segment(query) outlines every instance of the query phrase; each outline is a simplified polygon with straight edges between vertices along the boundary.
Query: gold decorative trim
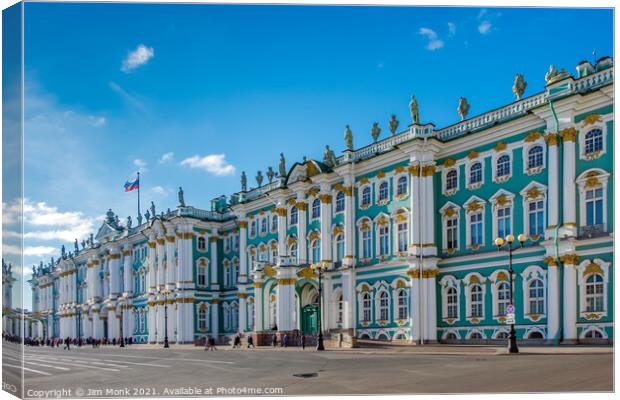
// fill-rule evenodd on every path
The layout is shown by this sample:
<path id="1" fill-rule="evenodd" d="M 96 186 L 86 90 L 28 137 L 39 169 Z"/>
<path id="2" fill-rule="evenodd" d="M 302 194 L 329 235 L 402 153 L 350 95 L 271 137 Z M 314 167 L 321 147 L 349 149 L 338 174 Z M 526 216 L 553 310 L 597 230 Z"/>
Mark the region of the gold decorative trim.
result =
<path id="1" fill-rule="evenodd" d="M 603 122 L 600 114 L 591 114 L 586 117 L 585 117 L 583 121 L 584 125 L 589 125 L 593 124 L 597 122 Z"/>
<path id="2" fill-rule="evenodd" d="M 401 166 L 397 166 L 395 169 L 395 173 L 399 174 L 400 173 L 404 172 L 405 168 L 406 167 Z"/>
<path id="3" fill-rule="evenodd" d="M 328 194 L 322 194 L 319 196 L 321 204 L 331 204 L 332 200 L 332 196 Z"/>
<path id="4" fill-rule="evenodd" d="M 541 138 L 542 136 L 541 132 L 535 131 L 533 131 L 529 133 L 528 134 L 524 139 L 525 142 L 534 142 Z"/>
<path id="5" fill-rule="evenodd" d="M 558 137 L 557 133 L 548 133 L 545 137 L 544 139 L 548 146 L 557 146 L 558 144 Z"/>
<path id="6" fill-rule="evenodd" d="M 240 220 L 238 223 L 240 228 L 245 228 L 243 229 L 247 228 L 248 224 L 249 223 L 245 220 Z"/>
<path id="7" fill-rule="evenodd" d="M 218 239 L 218 237 L 216 236 L 213 236 L 209 237 L 209 242 L 212 243 L 217 243 Z"/>
<path id="8" fill-rule="evenodd" d="M 148 245 L 148 247 L 152 249 L 154 249 L 156 246 L 156 242 L 150 242 L 149 240 Z"/>
<path id="9" fill-rule="evenodd" d="M 307 203 L 303 201 L 298 201 L 296 204 L 297 207 L 299 211 L 306 211 L 307 209 Z"/>
<path id="10" fill-rule="evenodd" d="M 571 128 L 566 128 L 560 131 L 560 135 L 564 141 L 576 142 L 575 141 L 577 133 L 576 129 L 573 127 L 569 127 Z"/>
<path id="11" fill-rule="evenodd" d="M 262 283 L 260 282 L 254 282 L 253 285 L 256 288 L 262 288 Z"/>
<path id="12" fill-rule="evenodd" d="M 479 152 L 474 150 L 471 150 L 468 154 L 467 158 L 468 157 L 471 160 L 475 159 L 479 157 Z"/>
<path id="13" fill-rule="evenodd" d="M 343 189 L 344 194 L 349 197 L 353 196 L 353 186 L 345 186 Z"/>
<path id="14" fill-rule="evenodd" d="M 527 191 L 526 196 L 527 199 L 535 199 L 542 196 L 543 194 L 543 192 L 536 187 L 534 186 Z"/>
<path id="15" fill-rule="evenodd" d="M 409 166 L 408 169 L 409 174 L 413 176 L 419 176 L 420 174 L 420 166 L 418 165 L 412 165 L 414 166 Z"/>
<path id="16" fill-rule="evenodd" d="M 217 304 L 221 303 L 221 300 L 217 298 L 214 298 L 210 300 L 211 304 Z"/>
<path id="17" fill-rule="evenodd" d="M 176 236 L 166 236 L 166 241 L 169 243 L 174 243 L 176 238 L 174 237 Z"/>
<path id="18" fill-rule="evenodd" d="M 549 266 L 558 266 L 556 258 L 551 256 L 548 256 L 543 259 L 543 262 Z"/>
<path id="19" fill-rule="evenodd" d="M 579 260 L 579 256 L 576 254 L 567 254 L 560 257 L 560 261 L 564 264 L 573 265 L 577 265 Z"/>
<path id="20" fill-rule="evenodd" d="M 367 184 L 369 183 L 369 179 L 367 177 L 363 177 L 359 180 L 360 184 Z"/>
<path id="21" fill-rule="evenodd" d="M 504 142 L 500 142 L 502 141 L 498 142 L 497 142 L 494 148 L 495 151 L 498 152 L 506 150 L 507 146 L 508 145 Z"/>
<path id="22" fill-rule="evenodd" d="M 597 320 L 601 319 L 602 315 L 603 314 L 595 313 L 589 313 L 584 316 L 586 320 Z"/>
<path id="23" fill-rule="evenodd" d="M 240 299 L 244 299 L 248 297 L 248 294 L 246 293 L 239 293 L 238 296 Z"/>
<path id="24" fill-rule="evenodd" d="M 449 168 L 455 165 L 456 163 L 455 159 L 449 158 L 445 160 L 443 166 L 447 168 Z"/>
<path id="25" fill-rule="evenodd" d="M 377 178 L 382 179 L 384 176 L 385 178 L 385 172 L 381 170 L 377 172 Z"/>
<path id="26" fill-rule="evenodd" d="M 297 278 L 281 278 L 277 280 L 277 283 L 280 285 L 295 285 L 297 280 L 295 279 Z"/>
<path id="27" fill-rule="evenodd" d="M 604 271 L 602 269 L 597 263 L 591 262 L 584 270 L 583 275 L 586 275 L 596 273 L 603 275 L 604 275 Z"/>
<path id="28" fill-rule="evenodd" d="M 309 266 L 304 268 L 297 272 L 298 277 L 303 278 L 318 278 L 318 274 L 310 267 Z"/>
<path id="29" fill-rule="evenodd" d="M 436 167 L 433 165 L 427 165 L 429 166 L 425 166 L 422 171 L 422 175 L 425 177 L 433 176 L 436 170 Z"/>
<path id="30" fill-rule="evenodd" d="M 122 254 L 124 255 L 122 256 L 130 256 L 132 254 L 132 250 L 128 249 L 130 250 L 123 250 Z"/>

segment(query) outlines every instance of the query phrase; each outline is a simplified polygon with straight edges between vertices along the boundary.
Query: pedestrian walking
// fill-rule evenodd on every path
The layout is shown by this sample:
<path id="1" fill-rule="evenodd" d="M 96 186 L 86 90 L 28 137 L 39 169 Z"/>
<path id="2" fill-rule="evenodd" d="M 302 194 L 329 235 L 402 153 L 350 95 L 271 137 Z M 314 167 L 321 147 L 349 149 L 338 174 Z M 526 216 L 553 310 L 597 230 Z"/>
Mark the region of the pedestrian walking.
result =
<path id="1" fill-rule="evenodd" d="M 282 346 L 284 347 L 288 347 L 289 339 L 288 334 L 285 334 L 282 341 Z"/>
<path id="2" fill-rule="evenodd" d="M 301 335 L 301 344 L 302 350 L 305 350 L 306 338 L 305 334 L 303 332 Z"/>
<path id="3" fill-rule="evenodd" d="M 272 342 L 273 348 L 276 348 L 278 343 L 277 339 L 277 335 L 275 333 L 273 336 Z"/>
<path id="4" fill-rule="evenodd" d="M 247 341 L 247 348 L 250 348 L 250 346 L 254 349 L 255 347 L 253 341 L 253 336 L 251 335 L 249 335 Z"/>
<path id="5" fill-rule="evenodd" d="M 70 339 L 71 338 L 67 337 L 66 336 L 64 349 L 66 350 L 70 350 Z"/>

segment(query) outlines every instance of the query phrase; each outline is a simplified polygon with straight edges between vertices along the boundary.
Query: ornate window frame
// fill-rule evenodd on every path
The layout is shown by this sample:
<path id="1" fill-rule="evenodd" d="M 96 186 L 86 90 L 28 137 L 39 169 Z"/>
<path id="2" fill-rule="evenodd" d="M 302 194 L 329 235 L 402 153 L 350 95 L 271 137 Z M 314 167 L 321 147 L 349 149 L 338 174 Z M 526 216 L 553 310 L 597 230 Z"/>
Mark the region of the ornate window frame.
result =
<path id="1" fill-rule="evenodd" d="M 485 225 L 486 213 L 486 201 L 478 196 L 471 196 L 463 205 L 465 210 L 466 226 L 466 249 L 477 250 L 485 245 L 485 231 L 486 223 Z M 480 244 L 472 245 L 471 224 L 471 216 L 475 214 L 481 214 L 482 218 L 481 220 L 482 228 L 482 241 Z"/>
<path id="2" fill-rule="evenodd" d="M 598 188 L 603 188 L 603 214 L 603 229 L 606 233 L 608 226 L 607 215 L 608 193 L 608 186 L 610 173 L 604 170 L 597 168 L 593 168 L 583 172 L 575 181 L 578 187 L 579 193 L 580 220 L 578 225 L 581 227 L 587 226 L 586 199 L 586 191 Z"/>
<path id="3" fill-rule="evenodd" d="M 498 269 L 491 274 L 489 278 L 491 283 L 492 301 L 492 318 L 500 323 L 505 323 L 506 320 L 505 315 L 499 315 L 499 286 L 505 283 L 509 285 L 512 283 L 509 280 L 509 274 L 507 270 L 503 269 Z M 514 280 L 514 274 L 513 276 L 513 282 Z"/>
<path id="4" fill-rule="evenodd" d="M 336 190 L 334 195 L 333 196 L 334 201 L 333 202 L 333 216 L 337 215 L 342 214 L 345 212 L 346 206 L 346 195 L 343 190 Z M 340 201 L 339 196 L 341 196 L 342 202 L 342 209 L 340 210 L 338 209 L 339 199 Z"/>
<path id="5" fill-rule="evenodd" d="M 447 202 L 439 211 L 441 216 L 442 226 L 442 251 L 446 253 L 451 254 L 459 250 L 461 246 L 460 234 L 461 220 L 460 222 L 461 207 L 456 204 L 451 202 Z M 448 241 L 447 240 L 448 236 L 447 232 L 448 228 L 447 225 L 447 221 L 452 218 L 456 218 L 457 222 L 457 248 L 447 248 Z"/>
<path id="6" fill-rule="evenodd" d="M 485 157 L 480 156 L 478 152 L 472 150 L 465 161 L 465 170 L 466 178 L 465 176 L 466 188 L 469 190 L 474 190 L 480 188 L 484 184 L 485 178 Z M 471 170 L 473 166 L 478 163 L 481 165 L 481 181 L 476 183 L 471 183 Z"/>
<path id="7" fill-rule="evenodd" d="M 289 209 L 288 216 L 289 225 L 292 227 L 293 226 L 297 226 L 299 221 L 299 209 L 296 204 L 292 204 Z M 295 219 L 293 223 L 293 215 L 295 215 Z"/>
<path id="8" fill-rule="evenodd" d="M 365 210 L 366 209 L 370 208 L 373 204 L 373 188 L 371 182 L 366 182 L 368 183 L 360 184 L 358 191 L 358 199 L 359 209 Z M 369 190 L 368 203 L 364 203 L 363 201 L 364 195 L 364 191 L 367 187 Z"/>
<path id="9" fill-rule="evenodd" d="M 455 322 L 460 320 L 461 314 L 460 300 L 461 296 L 461 286 L 458 279 L 451 275 L 445 275 L 439 282 L 441 288 L 442 304 L 442 321 L 451 325 Z M 448 289 L 455 288 L 456 289 L 457 297 L 457 314 L 456 318 L 452 318 L 448 316 Z"/>
<path id="10" fill-rule="evenodd" d="M 526 137 L 525 142 L 522 149 L 523 173 L 529 176 L 535 175 L 541 173 L 547 166 L 547 150 L 545 141 L 543 135 L 537 132 L 534 132 Z M 539 145 L 542 149 L 542 165 L 537 167 L 529 168 L 529 154 L 530 150 Z"/>
<path id="11" fill-rule="evenodd" d="M 358 321 L 361 326 L 366 327 L 374 322 L 374 309 L 373 305 L 374 303 L 374 291 L 368 283 L 364 282 L 358 284 L 356 288 L 357 296 L 357 300 L 359 307 L 357 307 L 358 313 Z M 368 294 L 369 304 L 368 308 L 369 314 L 369 319 L 367 320 L 364 319 L 364 313 L 365 309 L 364 302 L 364 295 Z"/>
<path id="12" fill-rule="evenodd" d="M 409 197 L 410 187 L 410 180 L 408 172 L 403 172 L 394 175 L 395 188 L 394 193 L 394 198 L 397 200 L 403 200 Z M 404 177 L 405 185 L 405 189 L 404 193 L 399 194 L 398 192 L 400 180 Z"/>
<path id="13" fill-rule="evenodd" d="M 525 187 L 520 193 L 522 200 L 522 210 L 524 231 L 532 241 L 537 241 L 542 237 L 544 237 L 544 231 L 547 226 L 547 220 L 548 216 L 547 209 L 547 186 L 544 185 L 535 181 L 533 181 Z M 543 233 L 536 237 L 530 234 L 530 220 L 529 216 L 530 212 L 529 207 L 529 203 L 535 201 L 539 201 L 543 200 Z"/>
<path id="14" fill-rule="evenodd" d="M 512 149 L 506 149 L 499 151 L 494 151 L 492 154 L 492 178 L 495 183 L 502 183 L 507 181 L 513 176 L 514 170 L 514 165 L 513 154 Z M 506 175 L 499 177 L 497 173 L 498 171 L 498 162 L 500 158 L 506 154 L 509 158 L 509 164 L 510 172 Z"/>
<path id="15" fill-rule="evenodd" d="M 392 309 L 392 300 L 388 284 L 383 281 L 378 281 L 374 286 L 375 290 L 374 303 L 374 308 L 375 322 L 380 325 L 384 326 L 392 322 L 392 317 L 391 313 Z M 381 302 L 383 293 L 386 295 L 387 301 L 387 319 L 381 319 L 381 313 L 382 309 Z"/>
<path id="16" fill-rule="evenodd" d="M 278 227 L 278 214 L 274 212 L 270 216 L 269 231 L 272 233 L 277 233 Z"/>
<path id="17" fill-rule="evenodd" d="M 586 335 L 591 332 L 596 332 L 600 334 L 601 336 L 600 340 L 601 339 L 608 339 L 608 335 L 607 334 L 603 328 L 595 325 L 589 325 L 581 331 L 579 338 L 582 339 L 590 339 L 592 338 L 587 338 Z"/>
<path id="18" fill-rule="evenodd" d="M 483 340 L 487 339 L 486 335 L 482 329 L 476 328 L 470 328 L 467 332 L 465 338 L 467 340 Z M 470 337 L 474 334 L 478 334 L 482 337 L 478 338 L 474 338 Z"/>
<path id="19" fill-rule="evenodd" d="M 477 324 L 484 320 L 486 316 L 486 278 L 479 273 L 475 272 L 471 272 L 465 276 L 462 280 L 464 287 L 465 292 L 466 308 L 466 320 L 473 324 Z M 480 285 L 482 292 L 482 315 L 477 317 L 472 316 L 472 309 L 471 290 L 474 285 Z"/>
<path id="20" fill-rule="evenodd" d="M 393 255 L 402 257 L 407 256 L 408 252 L 409 239 L 410 221 L 410 211 L 406 208 L 402 207 L 397 209 L 392 212 L 392 244 L 393 242 L 392 251 Z M 405 235 L 405 250 L 399 251 L 400 242 L 399 239 L 399 224 L 406 224 L 407 228 Z"/>
<path id="21" fill-rule="evenodd" d="M 337 261 L 343 261 L 345 255 L 344 252 L 345 243 L 346 239 L 343 225 L 339 224 L 333 226 L 332 231 L 332 260 Z M 342 238 L 342 256 L 339 260 L 338 253 L 338 245 L 339 241 L 337 240 L 340 235 Z"/>
<path id="22" fill-rule="evenodd" d="M 544 318 L 546 318 L 548 309 L 548 289 L 547 270 L 537 265 L 530 265 L 520 274 L 522 279 L 523 300 L 522 305 L 522 314 L 525 319 L 533 322 L 537 322 Z M 541 280 L 543 284 L 544 300 L 543 314 L 529 314 L 530 293 L 529 288 L 531 282 L 536 279 Z"/>
<path id="23" fill-rule="evenodd" d="M 202 256 L 195 261 L 196 267 L 196 287 L 200 288 L 204 288 L 208 287 L 209 283 L 209 268 L 210 262 L 207 257 Z M 204 284 L 200 284 L 200 278 L 201 274 L 204 275 Z"/>
<path id="24" fill-rule="evenodd" d="M 197 321 L 196 325 L 197 331 L 201 333 L 208 332 L 210 329 L 210 320 L 209 316 L 210 316 L 209 308 L 210 308 L 208 303 L 203 301 L 197 304 L 196 308 L 197 312 Z M 204 320 L 204 327 L 201 328 L 201 316 L 201 312 L 203 312 Z"/>
<path id="25" fill-rule="evenodd" d="M 310 213 L 310 222 L 316 221 L 320 220 L 321 216 L 321 203 L 319 197 L 314 197 L 307 203 L 309 203 Z M 318 213 L 315 217 L 315 209 L 318 210 Z M 316 205 L 317 207 L 314 206 Z"/>
<path id="26" fill-rule="evenodd" d="M 498 208 L 502 208 L 510 205 L 511 209 L 510 222 L 510 232 L 513 233 L 514 231 L 514 224 L 515 208 L 514 199 L 515 195 L 503 189 L 499 189 L 490 199 L 492 206 L 492 234 L 493 240 L 498 237 Z"/>
<path id="27" fill-rule="evenodd" d="M 442 168 L 442 194 L 445 196 L 450 196 L 458 192 L 460 183 L 460 165 L 453 165 L 450 167 Z M 447 184 L 448 173 L 455 171 L 456 175 L 456 184 L 454 188 L 448 189 Z"/>
<path id="28" fill-rule="evenodd" d="M 607 153 L 607 137 L 608 133 L 607 126 L 607 122 L 611 119 L 610 115 L 601 116 L 599 115 L 594 115 L 589 118 L 587 118 L 580 122 L 578 126 L 579 132 L 578 136 L 579 146 L 579 159 L 584 160 L 591 160 L 599 158 Z M 602 150 L 597 152 L 588 154 L 585 152 L 586 148 L 586 134 L 595 129 L 600 129 L 602 132 Z"/>
<path id="29" fill-rule="evenodd" d="M 580 317 L 591 321 L 598 320 L 607 316 L 609 312 L 608 298 L 609 288 L 609 268 L 611 263 L 598 258 L 592 260 L 588 259 L 582 261 L 577 267 L 578 275 L 579 297 L 579 313 Z M 603 281 L 603 311 L 597 312 L 587 311 L 586 292 L 586 284 L 587 278 L 594 274 L 602 275 Z"/>
<path id="30" fill-rule="evenodd" d="M 374 222 L 368 217 L 362 217 L 356 223 L 358 231 L 358 237 L 359 249 L 358 249 L 360 257 L 360 261 L 366 262 L 373 258 L 373 228 Z M 370 240 L 370 253 L 369 257 L 364 257 L 364 237 L 363 235 L 364 231 L 368 231 Z"/>
<path id="31" fill-rule="evenodd" d="M 376 180 L 375 185 L 376 188 L 375 193 L 375 204 L 380 205 L 385 205 L 389 203 L 391 199 L 390 192 L 390 179 L 387 177 L 385 177 L 380 179 Z M 384 199 L 380 199 L 381 190 L 380 188 L 382 184 L 386 184 L 387 190 L 387 197 Z"/>
<path id="32" fill-rule="evenodd" d="M 410 313 L 410 288 L 408 284 L 406 279 L 400 277 L 393 280 L 390 286 L 392 290 L 392 311 L 393 319 L 398 325 L 403 326 L 408 322 Z M 399 318 L 399 306 L 400 308 L 399 299 L 400 301 L 399 295 L 404 292 L 405 294 L 405 310 L 406 308 L 405 318 Z"/>
<path id="33" fill-rule="evenodd" d="M 379 213 L 373 220 L 374 227 L 375 241 L 375 253 L 377 258 L 384 259 L 388 257 L 392 254 L 392 243 L 391 245 L 392 238 L 391 225 L 392 225 L 390 216 L 385 213 Z M 380 229 L 386 226 L 388 230 L 387 235 L 387 251 L 382 254 L 381 251 L 381 242 Z"/>
<path id="34" fill-rule="evenodd" d="M 206 253 L 208 250 L 208 242 L 207 237 L 203 234 L 201 234 L 197 236 L 196 243 L 196 248 L 198 252 L 202 253 Z M 201 247 L 201 243 L 203 243 L 205 247 Z"/>

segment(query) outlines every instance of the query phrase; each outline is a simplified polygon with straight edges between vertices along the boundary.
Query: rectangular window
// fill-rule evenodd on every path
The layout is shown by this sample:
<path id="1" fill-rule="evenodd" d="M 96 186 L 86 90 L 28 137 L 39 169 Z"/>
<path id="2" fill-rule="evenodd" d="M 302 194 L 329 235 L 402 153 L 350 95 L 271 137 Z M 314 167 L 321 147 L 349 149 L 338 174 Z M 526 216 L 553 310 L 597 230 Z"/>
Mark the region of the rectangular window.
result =
<path id="1" fill-rule="evenodd" d="M 586 191 L 586 225 L 590 226 L 595 225 L 599 225 L 603 223 L 603 188 L 599 188 Z"/>
<path id="2" fill-rule="evenodd" d="M 407 243 L 408 241 L 408 230 L 407 223 L 405 222 L 403 223 L 398 224 L 398 252 L 406 252 L 408 247 Z"/>
<path id="3" fill-rule="evenodd" d="M 458 218 L 451 218 L 446 221 L 447 239 L 447 249 L 454 249 L 458 248 Z"/>
<path id="4" fill-rule="evenodd" d="M 482 217 L 482 213 L 478 213 L 470 215 L 470 225 L 471 245 L 482 245 L 483 230 Z"/>
<path id="5" fill-rule="evenodd" d="M 511 207 L 505 207 L 497 209 L 498 237 L 503 238 L 511 234 Z"/>
<path id="6" fill-rule="evenodd" d="M 528 209 L 529 217 L 529 235 L 542 235 L 544 232 L 544 201 L 540 200 L 529 202 L 529 211 Z"/>
<path id="7" fill-rule="evenodd" d="M 370 230 L 366 230 L 362 231 L 362 240 L 363 254 L 363 258 L 368 259 L 366 258 L 371 258 L 371 237 Z"/>
<path id="8" fill-rule="evenodd" d="M 379 229 L 379 254 L 382 256 L 388 255 L 389 251 L 389 230 L 387 226 L 381 226 Z"/>

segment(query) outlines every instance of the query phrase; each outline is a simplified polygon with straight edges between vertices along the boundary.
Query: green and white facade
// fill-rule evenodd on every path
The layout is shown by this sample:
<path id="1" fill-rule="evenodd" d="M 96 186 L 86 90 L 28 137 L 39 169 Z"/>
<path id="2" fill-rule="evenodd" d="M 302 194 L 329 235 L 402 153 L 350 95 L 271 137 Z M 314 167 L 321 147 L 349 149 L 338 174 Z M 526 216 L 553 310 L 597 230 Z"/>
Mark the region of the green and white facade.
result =
<path id="1" fill-rule="evenodd" d="M 563 71 L 549 71 L 545 91 L 469 119 L 464 110 L 462 122 L 440 129 L 418 119 L 404 130 L 356 150 L 351 146 L 337 159 L 328 149 L 322 161 L 304 160 L 286 168 L 282 158 L 278 175 L 268 174 L 270 182 L 253 188 L 213 200 L 210 212 L 182 204 L 175 210 L 151 215 L 147 222 L 135 227 L 122 226 L 111 210 L 95 239 L 52 263 L 37 267 L 32 280 L 34 313 L 45 321 L 50 336 L 119 337 L 122 312 L 123 334 L 139 342 L 163 342 L 165 306 L 168 314 L 168 336 L 171 342 L 188 343 L 209 335 L 220 339 L 239 331 L 254 334 L 302 331 L 313 333 L 318 329 L 318 266 L 323 267 L 321 315 L 323 331 L 349 338 L 435 342 L 482 342 L 507 338 L 506 310 L 509 300 L 508 252 L 495 246 L 495 238 L 524 233 L 528 239 L 521 248 L 515 240 L 513 256 L 514 307 L 517 338 L 549 342 L 611 342 L 613 334 L 613 64 L 606 56 L 593 65 L 581 62 L 574 77 Z"/>

